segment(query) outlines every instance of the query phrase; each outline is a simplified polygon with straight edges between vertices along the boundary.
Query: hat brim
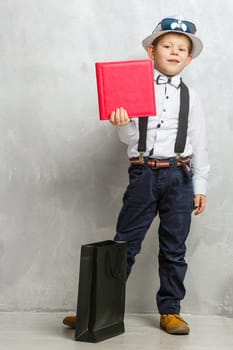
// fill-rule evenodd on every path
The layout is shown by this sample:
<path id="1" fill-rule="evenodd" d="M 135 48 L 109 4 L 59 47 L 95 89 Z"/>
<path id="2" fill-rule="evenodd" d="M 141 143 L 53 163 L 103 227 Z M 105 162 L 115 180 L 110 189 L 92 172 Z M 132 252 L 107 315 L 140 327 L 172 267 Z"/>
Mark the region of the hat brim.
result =
<path id="1" fill-rule="evenodd" d="M 203 44 L 201 40 L 199 38 L 192 34 L 175 30 L 165 30 L 163 31 L 155 32 L 150 35 L 143 40 L 142 43 L 142 45 L 146 51 L 148 47 L 148 46 L 152 44 L 155 39 L 167 33 L 172 32 L 173 32 L 177 34 L 182 34 L 188 37 L 189 37 L 192 42 L 192 52 L 191 54 L 193 58 L 197 57 L 201 52 L 203 48 Z"/>

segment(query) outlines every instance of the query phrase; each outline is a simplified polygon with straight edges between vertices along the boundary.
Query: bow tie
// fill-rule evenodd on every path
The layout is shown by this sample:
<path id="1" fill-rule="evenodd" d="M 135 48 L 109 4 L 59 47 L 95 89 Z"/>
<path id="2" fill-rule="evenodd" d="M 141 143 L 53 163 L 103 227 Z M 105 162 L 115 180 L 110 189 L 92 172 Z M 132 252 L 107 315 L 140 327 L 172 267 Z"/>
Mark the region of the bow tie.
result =
<path id="1" fill-rule="evenodd" d="M 179 87 L 181 83 L 181 79 L 180 77 L 176 77 L 176 76 L 171 78 L 161 75 L 159 75 L 156 80 L 156 83 L 159 84 L 167 84 L 167 83 L 173 86 L 174 87 L 179 88 Z"/>

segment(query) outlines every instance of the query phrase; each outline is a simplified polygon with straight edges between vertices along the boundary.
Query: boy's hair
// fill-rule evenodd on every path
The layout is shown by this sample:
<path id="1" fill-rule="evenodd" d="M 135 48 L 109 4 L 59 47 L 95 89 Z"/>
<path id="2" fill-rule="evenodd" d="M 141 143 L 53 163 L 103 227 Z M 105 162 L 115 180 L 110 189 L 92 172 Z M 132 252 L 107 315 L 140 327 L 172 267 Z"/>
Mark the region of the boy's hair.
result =
<path id="1" fill-rule="evenodd" d="M 166 33 L 158 37 L 153 41 L 151 45 L 153 46 L 154 50 L 156 49 L 158 44 L 162 38 L 168 34 L 169 34 L 171 33 Z M 192 52 L 193 45 L 191 39 L 184 34 L 180 33 L 175 33 L 177 34 L 185 37 L 188 38 L 189 42 L 189 46 L 188 48 L 189 56 Z"/>

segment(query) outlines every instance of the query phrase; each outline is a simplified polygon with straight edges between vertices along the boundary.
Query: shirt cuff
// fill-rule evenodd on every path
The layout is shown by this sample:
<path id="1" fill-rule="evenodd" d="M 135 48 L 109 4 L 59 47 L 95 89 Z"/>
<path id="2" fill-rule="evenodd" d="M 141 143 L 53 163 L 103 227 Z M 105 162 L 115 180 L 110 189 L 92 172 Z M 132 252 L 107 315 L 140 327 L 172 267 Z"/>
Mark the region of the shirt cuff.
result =
<path id="1" fill-rule="evenodd" d="M 207 194 L 207 181 L 203 179 L 194 179 L 193 182 L 194 194 L 198 194 L 205 195 Z"/>

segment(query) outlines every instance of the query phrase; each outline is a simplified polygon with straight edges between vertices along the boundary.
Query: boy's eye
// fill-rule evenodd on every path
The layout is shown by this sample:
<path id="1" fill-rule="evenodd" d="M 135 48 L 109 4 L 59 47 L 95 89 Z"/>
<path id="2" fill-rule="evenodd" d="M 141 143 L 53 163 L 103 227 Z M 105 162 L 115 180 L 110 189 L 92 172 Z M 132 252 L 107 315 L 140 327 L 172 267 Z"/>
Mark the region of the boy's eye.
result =
<path id="1" fill-rule="evenodd" d="M 188 50 L 185 48 L 180 48 L 179 50 L 183 52 L 186 52 Z"/>

